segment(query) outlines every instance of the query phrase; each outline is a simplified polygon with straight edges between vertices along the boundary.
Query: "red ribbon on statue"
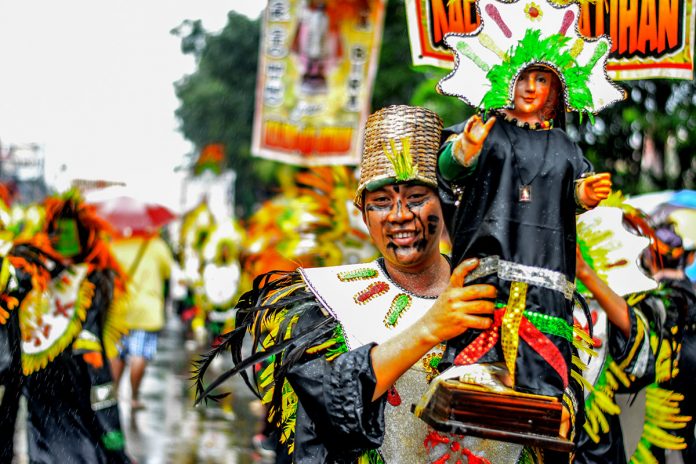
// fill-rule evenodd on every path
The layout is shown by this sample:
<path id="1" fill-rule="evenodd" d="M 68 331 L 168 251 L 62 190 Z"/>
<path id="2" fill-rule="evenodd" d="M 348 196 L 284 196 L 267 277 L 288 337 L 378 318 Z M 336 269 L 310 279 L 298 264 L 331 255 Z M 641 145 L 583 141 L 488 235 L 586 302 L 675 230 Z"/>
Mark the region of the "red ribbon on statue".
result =
<path id="1" fill-rule="evenodd" d="M 568 373 L 567 364 L 562 354 L 553 342 L 534 326 L 526 317 L 522 317 L 519 333 L 520 337 L 554 369 L 563 381 L 564 387 L 568 385 Z M 454 365 L 469 365 L 477 362 L 496 345 L 500 337 L 500 328 L 507 308 L 503 307 L 494 312 L 494 321 L 490 328 L 484 331 L 457 355 L 454 361 Z"/>

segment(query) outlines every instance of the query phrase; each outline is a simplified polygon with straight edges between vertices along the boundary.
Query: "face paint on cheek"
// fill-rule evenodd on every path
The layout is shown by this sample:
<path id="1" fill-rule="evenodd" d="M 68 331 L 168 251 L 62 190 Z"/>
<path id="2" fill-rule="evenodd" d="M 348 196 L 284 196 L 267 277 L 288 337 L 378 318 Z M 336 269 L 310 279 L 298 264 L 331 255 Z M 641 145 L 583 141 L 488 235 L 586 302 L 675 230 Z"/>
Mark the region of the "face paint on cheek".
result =
<path id="1" fill-rule="evenodd" d="M 422 251 L 425 249 L 428 242 L 426 233 L 429 232 L 422 220 L 421 220 L 420 216 L 416 215 L 415 217 L 420 227 L 419 228 L 421 232 L 421 238 L 414 243 L 414 246 L 417 250 Z"/>
<path id="2" fill-rule="evenodd" d="M 434 235 L 440 222 L 440 218 L 438 216 L 434 215 L 430 215 L 427 217 L 428 223 L 427 230 L 430 235 Z"/>
<path id="3" fill-rule="evenodd" d="M 407 202 L 407 207 L 409 210 L 413 212 L 413 210 L 422 208 L 429 200 L 425 199 L 423 200 L 411 202 Z"/>
<path id="4" fill-rule="evenodd" d="M 367 212 L 381 212 L 389 209 L 389 207 L 387 206 L 383 206 L 372 204 L 370 204 L 365 206 L 366 213 Z"/>

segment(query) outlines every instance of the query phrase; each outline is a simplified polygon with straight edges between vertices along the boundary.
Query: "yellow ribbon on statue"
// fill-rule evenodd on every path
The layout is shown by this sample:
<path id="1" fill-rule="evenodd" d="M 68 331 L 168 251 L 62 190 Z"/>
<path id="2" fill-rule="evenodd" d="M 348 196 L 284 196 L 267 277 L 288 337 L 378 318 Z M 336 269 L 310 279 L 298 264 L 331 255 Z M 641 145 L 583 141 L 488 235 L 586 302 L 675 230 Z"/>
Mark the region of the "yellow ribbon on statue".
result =
<path id="1" fill-rule="evenodd" d="M 526 300 L 527 284 L 519 282 L 512 282 L 510 289 L 510 295 L 508 301 L 506 310 L 502 320 L 501 333 L 501 343 L 503 350 L 504 359 L 514 386 L 515 378 L 515 366 L 519 342 L 519 329 L 525 308 Z"/>

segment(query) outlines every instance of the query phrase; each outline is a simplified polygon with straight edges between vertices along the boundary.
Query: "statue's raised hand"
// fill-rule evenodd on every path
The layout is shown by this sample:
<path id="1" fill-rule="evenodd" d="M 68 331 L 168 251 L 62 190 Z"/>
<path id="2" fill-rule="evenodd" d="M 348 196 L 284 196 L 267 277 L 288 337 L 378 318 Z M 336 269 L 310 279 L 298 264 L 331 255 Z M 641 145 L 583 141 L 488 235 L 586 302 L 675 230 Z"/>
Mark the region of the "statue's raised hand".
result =
<path id="1" fill-rule="evenodd" d="M 455 159 L 464 166 L 470 166 L 481 151 L 482 146 L 495 121 L 495 117 L 491 117 L 484 123 L 482 119 L 479 115 L 473 115 L 468 120 L 462 132 L 455 140 L 452 152 Z"/>
<path id="2" fill-rule="evenodd" d="M 593 208 L 598 205 L 601 201 L 607 198 L 611 193 L 612 182 L 610 173 L 606 172 L 589 176 L 581 180 L 577 187 L 577 196 L 578 202 L 583 208 L 588 210 Z"/>

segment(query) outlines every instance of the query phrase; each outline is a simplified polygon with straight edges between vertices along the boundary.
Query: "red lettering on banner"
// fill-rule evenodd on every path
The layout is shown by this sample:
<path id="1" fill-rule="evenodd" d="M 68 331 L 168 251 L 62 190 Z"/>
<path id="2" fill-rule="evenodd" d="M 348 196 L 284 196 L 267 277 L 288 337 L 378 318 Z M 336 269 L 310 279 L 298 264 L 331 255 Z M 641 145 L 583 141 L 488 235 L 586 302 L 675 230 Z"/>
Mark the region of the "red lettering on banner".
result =
<path id="1" fill-rule="evenodd" d="M 453 2 L 449 2 L 449 0 L 432 0 L 430 4 L 432 17 L 432 40 L 434 44 L 438 44 L 442 41 L 445 34 L 449 32 L 469 33 L 475 31 L 481 21 L 471 6 L 476 2 L 473 0 L 457 0 Z"/>
<path id="2" fill-rule="evenodd" d="M 636 56 L 647 57 L 658 57 L 676 50 L 682 47 L 680 31 L 684 25 L 680 24 L 680 3 L 686 0 L 598 0 L 593 4 L 589 2 L 582 5 L 578 26 L 581 34 L 590 37 L 596 37 L 608 33 L 612 40 L 612 47 L 611 51 L 614 58 L 620 58 Z"/>

